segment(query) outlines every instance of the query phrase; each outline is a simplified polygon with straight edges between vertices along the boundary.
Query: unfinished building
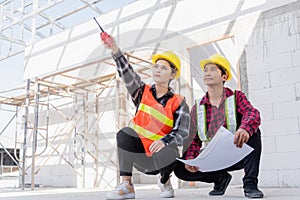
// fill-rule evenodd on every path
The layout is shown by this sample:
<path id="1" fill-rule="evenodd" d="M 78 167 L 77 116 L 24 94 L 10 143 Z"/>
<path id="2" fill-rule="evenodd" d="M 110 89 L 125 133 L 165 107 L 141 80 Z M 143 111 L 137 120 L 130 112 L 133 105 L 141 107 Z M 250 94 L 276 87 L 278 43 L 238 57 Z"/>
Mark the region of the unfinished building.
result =
<path id="1" fill-rule="evenodd" d="M 300 151 L 297 141 L 300 137 L 300 120 L 299 116 L 300 82 L 297 76 L 300 69 L 299 51 L 300 17 L 300 1 L 290 0 L 280 0 L 276 1 L 266 0 L 248 1 L 238 0 L 220 1 L 214 0 L 204 3 L 194 0 L 138 0 L 103 14 L 99 12 L 97 18 L 107 32 L 113 35 L 133 66 L 146 82 L 151 82 L 151 74 L 148 70 L 152 54 L 169 48 L 179 55 L 182 61 L 182 77 L 172 85 L 176 91 L 185 96 L 189 105 L 193 104 L 194 100 L 201 97 L 205 91 L 199 61 L 216 52 L 224 54 L 230 61 L 233 68 L 233 78 L 226 86 L 243 90 L 256 107 L 261 111 L 262 118 L 263 150 L 260 177 L 261 186 L 292 187 L 300 187 L 300 178 L 299 163 L 294 161 Z M 134 110 L 123 84 L 116 73 L 115 64 L 107 50 L 103 46 L 99 38 L 99 29 L 92 18 L 83 23 L 25 46 L 24 71 L 24 85 L 11 95 L 12 90 L 1 91 L 0 100 L 2 110 L 13 110 L 15 114 L 10 123 L 15 123 L 16 130 L 13 134 L 2 131 L 0 144 L 3 150 L 1 155 L 8 155 L 12 161 L 10 173 L 18 173 L 19 183 L 23 189 L 28 182 L 33 188 L 39 184 L 47 186 L 82 187 L 87 188 L 92 187 L 109 188 L 115 186 L 118 181 L 115 144 L 115 134 L 119 128 L 126 126 Z M 81 1 L 87 6 L 99 11 L 96 1 Z M 136 173 L 135 181 L 146 183 L 150 180 Z M 34 16 L 42 15 L 36 0 Z M 241 172 L 236 172 L 235 183 L 240 184 Z M 8 41 L 16 43 L 13 37 L 1 37 Z M 64 1 L 48 1 L 54 5 Z"/>

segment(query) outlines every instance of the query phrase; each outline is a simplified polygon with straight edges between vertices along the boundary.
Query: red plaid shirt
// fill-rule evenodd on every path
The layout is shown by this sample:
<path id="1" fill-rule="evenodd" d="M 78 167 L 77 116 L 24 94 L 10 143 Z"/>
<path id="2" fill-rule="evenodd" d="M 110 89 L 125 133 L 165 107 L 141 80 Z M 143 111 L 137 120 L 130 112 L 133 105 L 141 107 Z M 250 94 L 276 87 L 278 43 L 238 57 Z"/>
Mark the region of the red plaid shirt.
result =
<path id="1" fill-rule="evenodd" d="M 242 119 L 236 123 L 241 125 L 238 127 L 246 130 L 252 136 L 257 130 L 261 122 L 260 115 L 259 111 L 251 105 L 251 104 L 247 99 L 244 93 L 240 91 L 236 90 L 236 107 L 237 115 L 242 117 L 236 117 Z M 224 106 L 225 99 L 235 94 L 234 92 L 228 88 L 224 87 L 224 95 L 221 101 L 219 108 L 210 104 L 208 97 L 208 93 L 204 96 L 200 102 L 200 105 L 206 104 L 206 114 L 207 126 L 208 130 L 207 131 L 208 137 L 213 137 L 219 128 L 222 124 L 226 129 L 225 111 Z M 190 131 L 190 135 L 192 138 L 192 142 L 185 152 L 183 157 L 186 159 L 193 159 L 197 157 L 200 152 L 200 147 L 201 149 L 202 143 L 200 139 L 199 140 L 197 125 L 197 116 L 196 105 L 194 104 L 191 110 Z"/>

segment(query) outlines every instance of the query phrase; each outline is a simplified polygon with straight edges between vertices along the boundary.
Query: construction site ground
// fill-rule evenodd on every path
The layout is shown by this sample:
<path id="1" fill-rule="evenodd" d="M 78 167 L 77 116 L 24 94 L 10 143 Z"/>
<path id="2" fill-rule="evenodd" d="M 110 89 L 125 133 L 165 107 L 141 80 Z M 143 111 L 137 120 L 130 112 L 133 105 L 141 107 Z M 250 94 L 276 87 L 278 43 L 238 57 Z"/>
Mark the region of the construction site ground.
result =
<path id="1" fill-rule="evenodd" d="M 23 191 L 17 188 L 0 188 L 0 199 L 7 200 L 105 200 L 105 195 L 106 191 L 98 189 L 88 189 L 66 188 L 48 188 L 37 188 L 33 191 L 27 188 Z M 177 189 L 175 189 L 175 199 L 180 200 L 214 200 L 218 199 L 230 200 L 249 199 L 244 197 L 243 190 L 240 186 L 230 185 L 227 190 L 224 196 L 212 197 L 207 194 L 211 190 L 211 186 L 204 187 Z M 300 200 L 300 188 L 261 188 L 265 195 L 264 199 L 273 200 Z M 153 199 L 160 199 L 160 192 L 158 186 L 152 184 L 150 185 L 136 185 L 135 187 L 136 199 L 144 200 Z"/>

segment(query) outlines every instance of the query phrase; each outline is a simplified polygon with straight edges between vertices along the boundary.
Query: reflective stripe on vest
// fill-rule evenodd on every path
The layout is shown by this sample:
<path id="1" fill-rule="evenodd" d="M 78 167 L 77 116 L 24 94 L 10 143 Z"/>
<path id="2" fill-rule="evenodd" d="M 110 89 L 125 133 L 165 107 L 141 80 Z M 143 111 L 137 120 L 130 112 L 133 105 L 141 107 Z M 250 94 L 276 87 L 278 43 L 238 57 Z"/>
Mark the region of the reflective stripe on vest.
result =
<path id="1" fill-rule="evenodd" d="M 235 133 L 237 125 L 236 118 L 236 108 L 235 95 L 233 95 L 225 99 L 225 113 L 226 123 L 227 129 L 233 133 Z M 206 142 L 210 141 L 213 138 L 208 138 L 207 135 L 207 128 L 206 113 L 206 109 L 205 105 L 200 105 L 200 100 L 196 100 L 197 121 L 198 135 L 201 140 L 201 141 Z"/>
<path id="2" fill-rule="evenodd" d="M 144 137 L 154 141 L 158 140 L 162 138 L 164 137 L 160 135 L 157 135 L 157 134 L 147 130 L 142 127 L 132 123 L 130 123 L 130 127 L 133 128 L 133 129 Z"/>
<path id="3" fill-rule="evenodd" d="M 164 106 L 157 102 L 157 100 L 153 97 L 152 93 L 151 86 L 145 85 L 142 98 L 135 116 L 131 121 L 129 126 L 136 131 L 142 142 L 147 156 L 151 156 L 153 154 L 149 150 L 150 145 L 155 141 L 160 139 L 164 137 L 165 135 L 170 133 L 173 128 L 174 121 L 173 119 L 173 115 L 183 100 L 184 98 L 180 95 L 174 94 L 167 102 L 165 106 Z"/>
<path id="4" fill-rule="evenodd" d="M 198 133 L 200 139 L 204 142 L 204 141 L 208 141 L 207 134 L 207 129 L 206 124 L 207 126 L 206 119 L 206 112 L 205 105 L 200 105 L 200 100 L 196 100 L 197 117 L 197 121 Z"/>
<path id="5" fill-rule="evenodd" d="M 236 108 L 235 95 L 228 97 L 225 102 L 225 109 L 226 115 L 225 113 L 226 118 L 226 122 L 227 128 L 230 132 L 235 133 L 237 125 L 236 119 Z"/>
<path id="6" fill-rule="evenodd" d="M 173 127 L 173 119 L 168 118 L 167 116 L 158 111 L 147 105 L 146 104 L 140 103 L 139 107 L 139 111 L 140 110 L 144 112 L 149 114 L 164 124 L 170 127 Z"/>

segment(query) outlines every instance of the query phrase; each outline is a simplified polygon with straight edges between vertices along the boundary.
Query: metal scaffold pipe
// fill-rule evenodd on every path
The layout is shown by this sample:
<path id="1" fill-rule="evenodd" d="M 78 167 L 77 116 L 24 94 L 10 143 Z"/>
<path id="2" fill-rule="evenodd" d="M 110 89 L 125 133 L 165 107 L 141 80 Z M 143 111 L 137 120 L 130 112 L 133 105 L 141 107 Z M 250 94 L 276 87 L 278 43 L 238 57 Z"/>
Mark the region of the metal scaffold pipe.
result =
<path id="1" fill-rule="evenodd" d="M 26 96 L 25 104 L 26 108 L 25 106 L 24 127 L 24 136 L 23 147 L 22 164 L 22 183 L 21 187 L 23 191 L 25 187 L 25 170 L 26 166 L 25 163 L 26 159 L 26 155 L 27 143 L 26 145 L 27 140 L 27 136 L 28 116 L 29 112 L 30 96 L 30 79 L 27 79 Z"/>

